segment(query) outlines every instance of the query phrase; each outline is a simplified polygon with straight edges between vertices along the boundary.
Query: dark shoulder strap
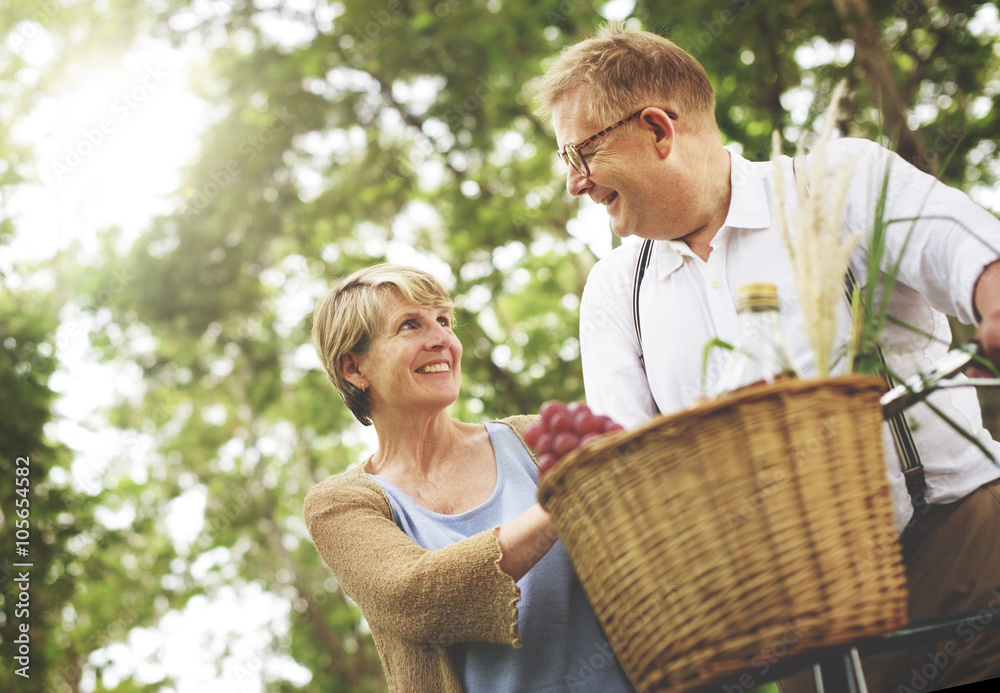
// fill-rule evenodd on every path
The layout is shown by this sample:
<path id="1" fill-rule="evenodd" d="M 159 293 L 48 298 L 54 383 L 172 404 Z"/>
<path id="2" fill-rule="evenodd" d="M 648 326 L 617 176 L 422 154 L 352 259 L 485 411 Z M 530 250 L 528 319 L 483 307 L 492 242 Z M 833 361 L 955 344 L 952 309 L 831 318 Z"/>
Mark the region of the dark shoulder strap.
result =
<path id="1" fill-rule="evenodd" d="M 639 304 L 639 296 L 640 286 L 649 262 L 653 241 L 648 239 L 644 240 L 637 259 L 634 276 L 633 287 L 633 297 L 632 304 L 633 322 L 639 348 L 640 362 L 645 369 L 642 343 Z"/>
<path id="2" fill-rule="evenodd" d="M 901 460 L 904 474 L 907 474 L 908 484 L 914 483 L 909 479 L 914 470 L 922 470 L 922 463 L 910 429 L 903 412 L 898 412 L 887 419 L 898 452 Z M 890 374 L 883 350 L 877 346 L 876 353 L 880 366 L 879 370 L 885 381 L 888 389 L 892 389 L 897 384 Z M 849 304 L 853 301 L 853 297 L 857 283 L 852 269 L 849 266 L 845 278 L 845 291 Z"/>

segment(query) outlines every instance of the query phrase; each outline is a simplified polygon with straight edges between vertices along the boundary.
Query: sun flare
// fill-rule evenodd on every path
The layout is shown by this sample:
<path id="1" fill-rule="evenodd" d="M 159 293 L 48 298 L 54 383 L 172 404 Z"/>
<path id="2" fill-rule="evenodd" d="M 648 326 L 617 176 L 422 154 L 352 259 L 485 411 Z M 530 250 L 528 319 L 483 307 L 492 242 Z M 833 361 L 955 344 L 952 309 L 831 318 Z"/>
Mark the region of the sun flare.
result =
<path id="1" fill-rule="evenodd" d="M 34 146 L 36 156 L 35 173 L 39 184 L 22 191 L 17 206 L 24 213 L 18 254 L 39 259 L 48 256 L 74 239 L 82 242 L 85 250 L 93 250 L 97 231 L 110 226 L 119 226 L 128 240 L 147 226 L 151 217 L 174 209 L 172 194 L 178 189 L 180 168 L 194 159 L 198 149 L 198 135 L 205 126 L 207 107 L 187 87 L 187 67 L 179 55 L 156 50 L 130 56 L 125 64 L 95 68 L 77 83 L 39 101 L 27 125 L 17 133 L 18 138 Z"/>

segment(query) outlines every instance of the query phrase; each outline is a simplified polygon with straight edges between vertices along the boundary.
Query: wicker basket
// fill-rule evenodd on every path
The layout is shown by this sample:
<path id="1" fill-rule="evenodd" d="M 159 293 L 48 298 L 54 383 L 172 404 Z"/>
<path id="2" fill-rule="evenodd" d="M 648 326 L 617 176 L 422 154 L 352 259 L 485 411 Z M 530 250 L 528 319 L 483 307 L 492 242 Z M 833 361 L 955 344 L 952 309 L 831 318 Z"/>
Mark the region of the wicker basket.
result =
<path id="1" fill-rule="evenodd" d="M 639 691 L 687 690 L 748 672 L 761 673 L 762 663 L 799 655 L 812 648 L 896 629 L 906 624 L 905 580 L 885 468 L 879 397 L 885 386 L 877 379 L 849 376 L 819 380 L 792 380 L 750 389 L 669 417 L 659 417 L 636 430 L 610 434 L 574 451 L 541 479 L 538 497 L 560 528 L 562 540 L 624 670 Z"/>

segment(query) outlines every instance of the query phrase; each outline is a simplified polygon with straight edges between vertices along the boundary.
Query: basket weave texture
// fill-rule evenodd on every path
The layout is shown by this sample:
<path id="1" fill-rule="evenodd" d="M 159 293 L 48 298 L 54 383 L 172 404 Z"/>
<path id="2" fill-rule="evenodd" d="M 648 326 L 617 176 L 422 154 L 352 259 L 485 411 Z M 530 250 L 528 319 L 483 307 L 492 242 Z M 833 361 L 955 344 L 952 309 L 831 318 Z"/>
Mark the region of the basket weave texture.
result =
<path id="1" fill-rule="evenodd" d="M 678 414 L 658 418 L 636 430 L 610 434 L 572 452 L 540 480 L 539 500 L 554 517 L 567 551 L 623 669 L 639 691 L 687 690 L 763 668 L 761 664 L 906 625 L 905 578 L 885 468 L 879 396 L 885 388 L 881 380 L 856 375 L 825 379 L 781 381 L 771 386 L 750 388 Z"/>

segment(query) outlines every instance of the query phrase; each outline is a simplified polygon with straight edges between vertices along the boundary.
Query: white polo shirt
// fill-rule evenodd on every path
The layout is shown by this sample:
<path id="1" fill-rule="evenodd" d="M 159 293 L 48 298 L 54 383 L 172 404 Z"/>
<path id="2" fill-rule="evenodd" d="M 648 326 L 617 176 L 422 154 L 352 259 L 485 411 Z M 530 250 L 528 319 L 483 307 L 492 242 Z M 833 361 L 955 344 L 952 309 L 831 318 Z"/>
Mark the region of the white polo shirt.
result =
<path id="1" fill-rule="evenodd" d="M 814 372 L 811 349 L 804 333 L 789 258 L 779 231 L 773 226 L 776 206 L 772 162 L 754 163 L 732 154 L 732 197 L 727 219 L 713 241 L 708 262 L 696 257 L 683 241 L 655 241 L 639 295 L 644 371 L 632 318 L 633 275 L 641 243 L 624 244 L 595 265 L 590 275 L 581 302 L 581 350 L 587 401 L 593 410 L 610 416 L 627 427 L 635 427 L 658 413 L 670 414 L 688 406 L 702 393 L 702 359 L 706 343 L 716 337 L 733 344 L 738 334 L 736 292 L 744 283 L 769 282 L 778 285 L 783 333 L 801 372 L 807 377 Z M 867 140 L 839 139 L 827 145 L 829 170 L 853 161 L 855 172 L 848 191 L 843 230 L 870 230 L 887 163 L 891 165 L 885 219 L 921 218 L 916 224 L 900 223 L 889 226 L 885 269 L 903 253 L 898 282 L 890 302 L 890 313 L 928 334 L 889 324 L 882 344 L 890 367 L 904 377 L 925 369 L 948 351 L 951 335 L 945 313 L 973 324 L 972 294 L 975 282 L 986 265 L 1000 256 L 1000 220 L 971 201 L 964 193 L 937 182 L 894 154 Z M 932 503 L 951 503 L 1000 475 L 1000 468 L 921 403 L 906 411 L 926 472 L 928 500 Z M 984 430 L 976 392 L 971 387 L 936 392 L 932 401 L 1000 458 L 1000 445 Z M 886 457 L 899 528 L 905 526 L 913 512 L 891 438 L 886 427 Z M 712 391 L 730 355 L 721 348 L 711 350 L 706 371 L 706 391 Z M 790 158 L 780 163 L 789 218 L 797 202 Z M 866 282 L 867 240 L 850 257 L 859 285 Z M 847 303 L 845 299 L 838 324 L 838 344 L 846 344 L 850 330 Z"/>

